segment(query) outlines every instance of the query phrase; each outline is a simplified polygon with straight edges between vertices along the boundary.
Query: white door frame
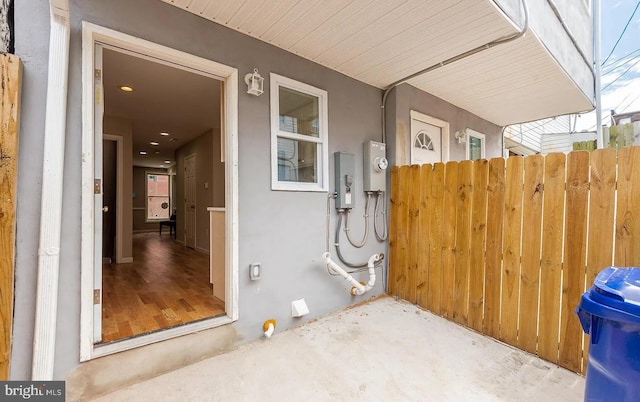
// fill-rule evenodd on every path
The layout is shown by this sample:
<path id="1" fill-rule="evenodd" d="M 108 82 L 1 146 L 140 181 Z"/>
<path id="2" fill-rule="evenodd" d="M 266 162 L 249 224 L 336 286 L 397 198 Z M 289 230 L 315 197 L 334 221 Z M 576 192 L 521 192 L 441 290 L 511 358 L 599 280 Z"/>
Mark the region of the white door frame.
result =
<path id="1" fill-rule="evenodd" d="M 82 27 L 82 186 L 81 297 L 80 360 L 85 361 L 102 356 L 230 323 L 238 319 L 238 132 L 238 69 L 209 60 L 83 21 Z M 225 265 L 226 293 L 225 303 L 226 315 L 105 345 L 94 346 L 93 325 L 93 303 L 94 255 L 96 244 L 94 229 L 94 149 L 96 138 L 94 131 L 94 43 L 99 43 L 108 48 L 116 48 L 120 51 L 129 51 L 134 55 L 214 78 L 222 81 L 225 95 L 221 111 L 224 119 L 225 155 L 225 196 L 226 208 L 225 237 L 230 240 L 226 245 Z"/>
<path id="2" fill-rule="evenodd" d="M 441 128 L 442 136 L 441 142 L 442 152 L 442 162 L 445 163 L 449 161 L 450 155 L 449 151 L 450 139 L 450 128 L 449 122 L 447 122 L 419 112 L 414 110 L 410 110 L 411 125 L 409 135 L 410 150 L 409 161 L 411 161 L 411 152 L 413 152 L 412 134 L 414 130 L 414 125 L 413 121 L 416 120 Z"/>

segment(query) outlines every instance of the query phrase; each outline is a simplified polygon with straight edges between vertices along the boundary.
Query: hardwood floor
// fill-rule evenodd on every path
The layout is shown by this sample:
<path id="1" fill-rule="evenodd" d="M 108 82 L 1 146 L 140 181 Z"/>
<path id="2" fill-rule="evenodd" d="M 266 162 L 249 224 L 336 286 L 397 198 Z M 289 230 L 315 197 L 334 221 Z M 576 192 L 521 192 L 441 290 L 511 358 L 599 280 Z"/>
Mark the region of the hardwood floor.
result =
<path id="1" fill-rule="evenodd" d="M 224 302 L 213 296 L 212 286 L 209 282 L 209 256 L 179 244 L 168 234 L 160 235 L 156 233 L 133 234 L 133 263 L 123 264 L 103 264 L 103 292 L 102 333 L 103 343 L 130 337 L 202 319 L 224 314 L 225 310 Z"/>

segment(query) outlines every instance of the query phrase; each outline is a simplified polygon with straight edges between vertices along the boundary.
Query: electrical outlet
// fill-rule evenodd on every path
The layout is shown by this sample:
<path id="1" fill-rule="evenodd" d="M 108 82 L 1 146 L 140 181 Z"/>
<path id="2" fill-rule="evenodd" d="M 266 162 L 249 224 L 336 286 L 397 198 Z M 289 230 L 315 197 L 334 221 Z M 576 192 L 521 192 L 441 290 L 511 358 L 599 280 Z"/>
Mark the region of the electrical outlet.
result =
<path id="1" fill-rule="evenodd" d="M 261 264 L 259 263 L 254 263 L 250 264 L 250 279 L 253 280 L 257 280 L 261 278 Z"/>

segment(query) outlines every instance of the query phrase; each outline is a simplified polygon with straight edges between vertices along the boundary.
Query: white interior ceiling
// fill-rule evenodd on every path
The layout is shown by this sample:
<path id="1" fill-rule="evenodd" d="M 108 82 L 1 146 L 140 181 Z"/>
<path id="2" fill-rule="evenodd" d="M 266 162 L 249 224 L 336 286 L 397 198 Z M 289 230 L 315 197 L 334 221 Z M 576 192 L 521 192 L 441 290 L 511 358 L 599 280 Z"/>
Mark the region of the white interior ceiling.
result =
<path id="1" fill-rule="evenodd" d="M 175 163 L 175 150 L 212 128 L 220 128 L 220 82 L 212 78 L 109 49 L 103 49 L 103 65 L 105 108 L 105 115 L 131 119 L 133 127 L 133 166 L 160 167 L 167 167 Z M 124 85 L 132 87 L 134 92 L 124 92 L 119 89 Z M 170 136 L 161 136 L 159 132 L 168 132 Z M 140 150 L 148 151 L 145 156 L 139 154 Z M 159 142 L 158 146 L 150 145 L 152 141 Z M 171 160 L 168 165 L 164 160 Z"/>
<path id="2" fill-rule="evenodd" d="M 197 15 L 279 47 L 381 89 L 413 73 L 493 40 L 516 33 L 517 29 L 491 1 L 447 0 L 389 0 L 381 1 L 359 0 L 161 0 Z M 523 38 L 494 48 L 412 80 L 411 84 L 497 124 L 506 125 L 561 114 L 591 109 L 592 105 L 536 38 L 532 31 Z"/>

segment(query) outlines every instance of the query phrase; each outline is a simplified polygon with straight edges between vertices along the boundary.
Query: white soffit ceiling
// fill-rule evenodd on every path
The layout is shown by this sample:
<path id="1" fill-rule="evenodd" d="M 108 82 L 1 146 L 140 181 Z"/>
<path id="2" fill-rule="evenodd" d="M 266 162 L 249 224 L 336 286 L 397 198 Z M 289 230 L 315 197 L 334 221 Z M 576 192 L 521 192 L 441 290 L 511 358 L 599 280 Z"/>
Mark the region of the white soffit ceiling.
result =
<path id="1" fill-rule="evenodd" d="M 413 73 L 493 40 L 516 33 L 517 29 L 495 6 L 491 0 L 478 1 L 460 0 L 249 0 L 161 0 L 197 15 L 279 47 L 371 85 L 382 88 Z M 413 85 L 500 125 L 531 120 L 558 114 L 553 104 L 556 99 L 567 112 L 591 108 L 590 103 L 546 51 L 530 33 L 527 39 L 522 38 L 508 45 L 502 45 L 411 81 Z M 531 95 L 542 100 L 539 104 L 530 100 Z M 512 109 L 528 109 L 514 115 Z M 560 99 L 552 97 L 561 92 Z"/>

